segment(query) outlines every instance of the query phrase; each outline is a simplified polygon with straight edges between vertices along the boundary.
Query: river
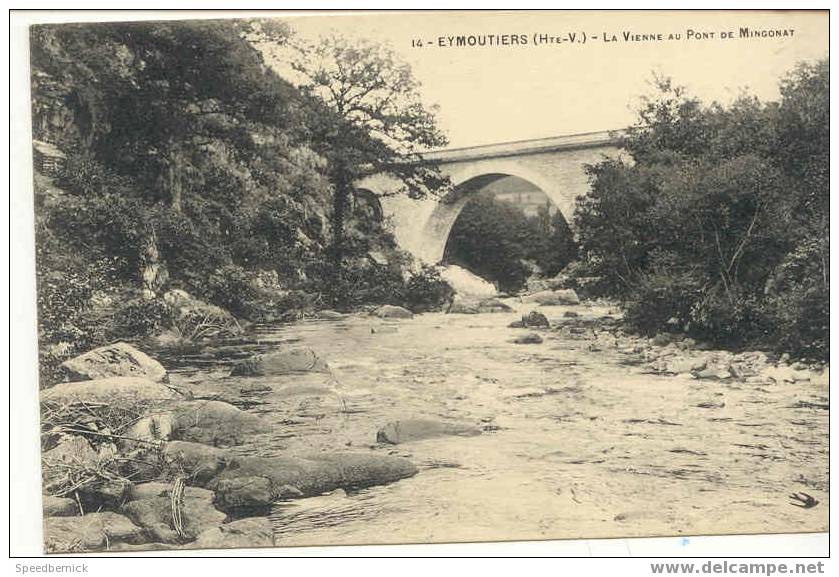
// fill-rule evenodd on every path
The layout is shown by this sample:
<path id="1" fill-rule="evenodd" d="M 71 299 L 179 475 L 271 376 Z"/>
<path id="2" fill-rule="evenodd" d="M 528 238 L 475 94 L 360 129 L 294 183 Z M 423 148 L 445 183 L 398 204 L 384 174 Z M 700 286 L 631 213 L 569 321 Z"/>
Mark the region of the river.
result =
<path id="1" fill-rule="evenodd" d="M 825 379 L 789 384 L 732 382 L 650 374 L 640 354 L 627 353 L 597 333 L 599 320 L 616 311 L 593 305 L 538 307 L 553 323 L 541 344 L 514 345 L 510 339 L 526 330 L 506 326 L 533 308 L 510 299 L 514 312 L 470 315 L 427 313 L 408 320 L 382 320 L 372 316 L 350 315 L 340 320 L 311 320 L 257 328 L 252 345 L 229 356 L 221 349 L 182 359 L 170 377 L 173 383 L 238 404 L 272 422 L 273 430 L 235 451 L 265 456 L 323 451 L 369 451 L 406 456 L 420 467 L 418 476 L 388 485 L 276 504 L 272 514 L 277 546 L 356 544 L 826 531 L 828 520 L 828 387 Z M 329 363 L 332 373 L 263 378 L 229 377 L 229 363 L 254 350 L 268 350 L 291 343 L 312 348 Z M 376 443 L 376 430 L 387 422 L 411 417 L 427 417 L 468 422 L 484 429 L 480 436 L 431 439 L 394 446 Z M 813 508 L 794 507 L 788 496 L 794 492 L 807 492 L 820 502 Z"/>

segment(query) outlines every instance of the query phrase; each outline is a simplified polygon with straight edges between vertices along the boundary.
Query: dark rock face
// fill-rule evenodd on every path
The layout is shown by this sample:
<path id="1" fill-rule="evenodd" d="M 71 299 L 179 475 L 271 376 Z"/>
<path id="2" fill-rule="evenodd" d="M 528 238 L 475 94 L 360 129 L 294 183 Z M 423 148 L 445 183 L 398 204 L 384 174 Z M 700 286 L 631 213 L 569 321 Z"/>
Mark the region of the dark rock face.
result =
<path id="1" fill-rule="evenodd" d="M 147 540 L 144 531 L 125 516 L 112 512 L 94 512 L 83 516 L 69 517 L 47 517 L 44 522 L 44 539 L 46 551 L 50 553 L 65 553 L 98 550 L 103 550 L 112 543 L 121 543 L 142 544 Z"/>
<path id="2" fill-rule="evenodd" d="M 61 365 L 71 380 L 78 381 L 112 377 L 138 377 L 157 382 L 163 382 L 167 380 L 167 371 L 160 363 L 134 347 L 124 342 L 118 342 L 113 344 L 100 347 L 68 360 Z"/>
<path id="3" fill-rule="evenodd" d="M 254 435 L 268 432 L 269 426 L 257 416 L 243 411 L 232 405 L 221 401 L 197 400 L 178 402 L 172 410 L 173 418 L 172 439 L 200 443 L 217 447 L 227 447 L 240 445 L 246 442 Z"/>
<path id="4" fill-rule="evenodd" d="M 300 347 L 252 357 L 235 366 L 231 375 L 236 376 L 274 376 L 310 372 L 329 372 L 327 363 L 312 350 L 304 347 Z"/>
<path id="5" fill-rule="evenodd" d="M 527 333 L 514 338 L 512 342 L 516 344 L 538 344 L 543 342 L 542 337 L 536 333 Z"/>
<path id="6" fill-rule="evenodd" d="M 413 318 L 413 313 L 410 311 L 402 307 L 391 305 L 384 305 L 376 309 L 374 314 L 380 318 L 399 319 L 408 319 Z"/>
<path id="7" fill-rule="evenodd" d="M 409 461 L 404 458 L 356 453 L 337 453 L 312 456 L 307 458 L 287 457 L 235 457 L 228 466 L 206 486 L 216 492 L 216 505 L 227 512 L 265 508 L 275 501 L 291 498 L 319 495 L 339 488 L 359 488 L 389 483 L 415 475 L 418 469 Z"/>
<path id="8" fill-rule="evenodd" d="M 380 429 L 377 434 L 377 442 L 384 443 L 397 444 L 444 436 L 474 436 L 482 434 L 480 429 L 468 423 L 448 422 L 430 419 L 407 419 L 389 423 Z"/>

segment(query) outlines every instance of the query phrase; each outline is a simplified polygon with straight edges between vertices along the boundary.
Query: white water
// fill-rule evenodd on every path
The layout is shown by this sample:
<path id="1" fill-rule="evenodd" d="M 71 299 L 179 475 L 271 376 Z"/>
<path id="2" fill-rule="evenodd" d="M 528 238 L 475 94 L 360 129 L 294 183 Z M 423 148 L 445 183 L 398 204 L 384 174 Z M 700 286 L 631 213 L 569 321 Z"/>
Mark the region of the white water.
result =
<path id="1" fill-rule="evenodd" d="M 543 332 L 542 345 L 515 345 L 508 341 L 523 330 L 506 326 L 534 307 L 510 302 L 519 308 L 515 313 L 468 315 L 423 314 L 412 320 L 388 321 L 354 315 L 339 321 L 310 321 L 263 330 L 261 339 L 294 340 L 317 351 L 332 367 L 333 377 L 321 374 L 266 378 L 230 378 L 221 369 L 174 376 L 186 384 L 260 402 L 249 409 L 274 423 L 274 431 L 237 450 L 262 455 L 350 450 L 400 454 L 417 462 L 421 472 L 413 478 L 347 495 L 343 492 L 277 505 L 273 515 L 277 545 L 353 544 L 817 531 L 828 529 L 827 383 L 747 384 L 645 374 L 639 360 L 594 340 L 591 328 Z M 376 429 L 387 422 L 414 416 L 452 419 L 481 425 L 486 431 L 479 437 L 447 437 L 393 446 L 376 444 Z M 553 323 L 562 324 L 564 311 L 578 311 L 577 323 L 609 313 L 602 307 L 539 307 Z M 811 510 L 792 506 L 787 495 L 804 490 L 821 502 Z"/>

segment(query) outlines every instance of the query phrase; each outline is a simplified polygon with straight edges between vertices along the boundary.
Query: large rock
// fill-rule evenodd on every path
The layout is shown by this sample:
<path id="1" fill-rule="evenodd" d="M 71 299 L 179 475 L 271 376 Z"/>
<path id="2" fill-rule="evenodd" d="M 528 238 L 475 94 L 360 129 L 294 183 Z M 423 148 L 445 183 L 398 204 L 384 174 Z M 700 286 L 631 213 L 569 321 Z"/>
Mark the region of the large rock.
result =
<path id="1" fill-rule="evenodd" d="M 480 435 L 482 431 L 477 427 L 467 423 L 444 421 L 422 418 L 415 418 L 391 422 L 380 428 L 377 434 L 377 442 L 384 443 L 396 444 L 444 436 L 473 436 Z"/>
<path id="2" fill-rule="evenodd" d="M 215 549 L 271 547 L 275 545 L 272 524 L 268 517 L 250 517 L 226 523 L 203 532 L 198 537 L 191 545 L 196 548 L 211 548 Z"/>
<path id="3" fill-rule="evenodd" d="M 226 511 L 263 509 L 280 500 L 297 497 L 319 495 L 339 488 L 350 489 L 385 484 L 415 475 L 418 469 L 409 461 L 400 457 L 384 456 L 361 453 L 336 453 L 310 456 L 306 458 L 286 457 L 236 457 L 228 465 L 207 487 L 216 491 L 216 505 Z"/>
<path id="4" fill-rule="evenodd" d="M 138 377 L 110 377 L 86 381 L 82 381 L 58 384 L 41 392 L 41 401 L 46 403 L 69 404 L 80 402 L 87 403 L 107 403 L 113 405 L 125 405 L 139 403 L 146 404 L 178 398 L 179 394 L 165 384 Z"/>
<path id="5" fill-rule="evenodd" d="M 72 381 L 80 381 L 114 377 L 138 377 L 157 382 L 163 382 L 167 380 L 167 371 L 160 363 L 134 347 L 124 342 L 118 342 L 113 344 L 100 347 L 63 362 L 61 366 Z"/>
<path id="6" fill-rule="evenodd" d="M 165 444 L 161 451 L 161 458 L 168 472 L 172 475 L 177 475 L 185 477 L 188 484 L 203 485 L 218 474 L 225 467 L 229 457 L 226 451 L 208 445 L 183 441 L 172 441 Z"/>
<path id="7" fill-rule="evenodd" d="M 391 319 L 408 319 L 413 318 L 413 313 L 403 307 L 391 305 L 383 305 L 374 311 L 374 314 L 380 318 Z"/>
<path id="8" fill-rule="evenodd" d="M 231 374 L 235 376 L 274 376 L 310 372 L 328 372 L 329 368 L 326 362 L 311 349 L 303 347 L 298 347 L 290 349 L 254 356 L 240 363 L 234 367 Z"/>
<path id="9" fill-rule="evenodd" d="M 173 289 L 163 294 L 163 299 L 172 310 L 175 317 L 175 321 L 181 333 L 194 340 L 203 338 L 229 336 L 234 336 L 241 333 L 242 329 L 235 317 L 226 310 L 196 298 L 181 289 Z"/>
<path id="10" fill-rule="evenodd" d="M 532 311 L 526 315 L 522 316 L 522 327 L 549 327 L 550 325 L 549 321 L 545 315 L 537 311 Z"/>
<path id="11" fill-rule="evenodd" d="M 50 553 L 64 553 L 105 550 L 113 543 L 123 542 L 127 543 L 138 544 L 145 542 L 146 538 L 142 528 L 137 526 L 124 516 L 113 512 L 94 512 L 83 516 L 69 517 L 49 517 L 44 520 L 44 540 L 46 551 Z"/>
<path id="12" fill-rule="evenodd" d="M 440 277 L 450 285 L 457 295 L 479 297 L 488 297 L 495 296 L 497 292 L 496 288 L 493 284 L 478 276 L 466 269 L 456 265 L 448 265 L 440 269 Z"/>
<path id="13" fill-rule="evenodd" d="M 457 295 L 448 308 L 447 312 L 454 314 L 473 314 L 484 313 L 509 312 L 512 308 L 495 297 L 483 298 L 479 298 L 467 296 Z"/>
<path id="14" fill-rule="evenodd" d="M 43 497 L 43 513 L 44 517 L 63 517 L 76 516 L 80 513 L 77 502 L 70 498 L 53 496 L 44 494 Z"/>
<path id="15" fill-rule="evenodd" d="M 573 289 L 560 289 L 558 290 L 550 290 L 540 291 L 523 297 L 522 302 L 534 302 L 541 305 L 551 306 L 558 305 L 575 305 L 580 304 L 579 298 Z"/>
<path id="16" fill-rule="evenodd" d="M 167 543 L 190 542 L 207 529 L 218 525 L 225 520 L 226 515 L 214 507 L 213 502 L 214 494 L 210 491 L 195 487 L 185 487 L 179 499 L 172 496 L 173 486 L 167 486 L 161 483 L 152 483 L 150 487 L 139 486 L 140 490 L 134 492 L 139 498 L 126 503 L 120 510 L 135 523 L 143 528 L 155 541 Z"/>
<path id="17" fill-rule="evenodd" d="M 243 411 L 228 403 L 210 400 L 180 401 L 172 409 L 173 423 L 171 439 L 196 443 L 201 443 L 218 447 L 226 447 L 244 444 L 254 435 L 269 432 L 270 426 L 258 416 Z"/>
<path id="18" fill-rule="evenodd" d="M 80 472 L 86 470 L 94 470 L 98 468 L 99 456 L 88 440 L 81 436 L 65 435 L 59 438 L 55 446 L 42 454 L 42 474 L 44 489 L 51 493 L 61 488 L 73 485 L 77 482 Z"/>

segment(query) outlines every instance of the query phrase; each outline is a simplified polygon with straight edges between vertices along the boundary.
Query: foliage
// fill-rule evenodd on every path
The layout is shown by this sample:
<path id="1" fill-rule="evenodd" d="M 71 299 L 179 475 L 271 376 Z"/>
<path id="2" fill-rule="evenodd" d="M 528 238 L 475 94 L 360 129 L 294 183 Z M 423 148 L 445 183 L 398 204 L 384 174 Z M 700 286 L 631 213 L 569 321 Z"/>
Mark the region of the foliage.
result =
<path id="1" fill-rule="evenodd" d="M 550 217 L 546 211 L 535 217 L 528 217 L 521 209 L 510 203 L 497 200 L 489 192 L 477 195 L 465 204 L 450 233 L 445 256 L 447 261 L 459 264 L 490 281 L 498 282 L 501 289 L 507 291 L 517 291 L 523 287 L 529 275 L 529 269 L 524 261 L 532 261 L 547 275 L 555 275 L 571 261 L 576 251 L 574 240 L 566 222 L 559 212 Z"/>
<path id="2" fill-rule="evenodd" d="M 403 299 L 403 304 L 415 313 L 419 313 L 434 310 L 438 310 L 453 299 L 454 291 L 448 283 L 441 278 L 440 271 L 434 267 L 424 265 L 420 270 L 415 272 L 410 276 L 405 284 Z"/>
<path id="3" fill-rule="evenodd" d="M 347 293 L 347 282 L 354 285 L 359 279 L 345 281 L 338 278 L 347 268 L 342 262 L 346 255 L 346 222 L 349 218 L 355 192 L 352 183 L 370 174 L 381 173 L 394 177 L 401 185 L 401 190 L 392 192 L 418 198 L 444 188 L 447 182 L 434 164 L 423 159 L 419 153 L 424 149 L 444 145 L 447 141 L 436 125 L 435 108 L 424 106 L 419 96 L 419 85 L 408 64 L 400 60 L 390 47 L 365 40 L 352 40 L 334 34 L 323 36 L 315 44 L 296 39 L 291 65 L 305 94 L 322 103 L 330 112 L 310 117 L 309 126 L 316 142 L 314 149 L 327 160 L 332 199 L 329 217 L 331 237 L 330 248 L 332 281 L 337 296 Z"/>
<path id="4" fill-rule="evenodd" d="M 588 274 L 600 277 L 601 293 L 621 298 L 627 304 L 627 319 L 644 332 L 665 329 L 668 321 L 719 344 L 767 346 L 796 353 L 824 357 L 827 350 L 827 300 L 818 300 L 829 293 L 827 231 L 829 114 L 827 84 L 829 64 L 825 61 L 798 67 L 781 82 L 781 101 L 767 104 L 745 94 L 726 107 L 716 103 L 706 107 L 666 79 L 657 79 L 658 95 L 647 100 L 622 144 L 632 158 L 610 159 L 588 168 L 592 183 L 590 195 L 578 199 L 575 222 L 579 235 L 581 254 Z"/>

